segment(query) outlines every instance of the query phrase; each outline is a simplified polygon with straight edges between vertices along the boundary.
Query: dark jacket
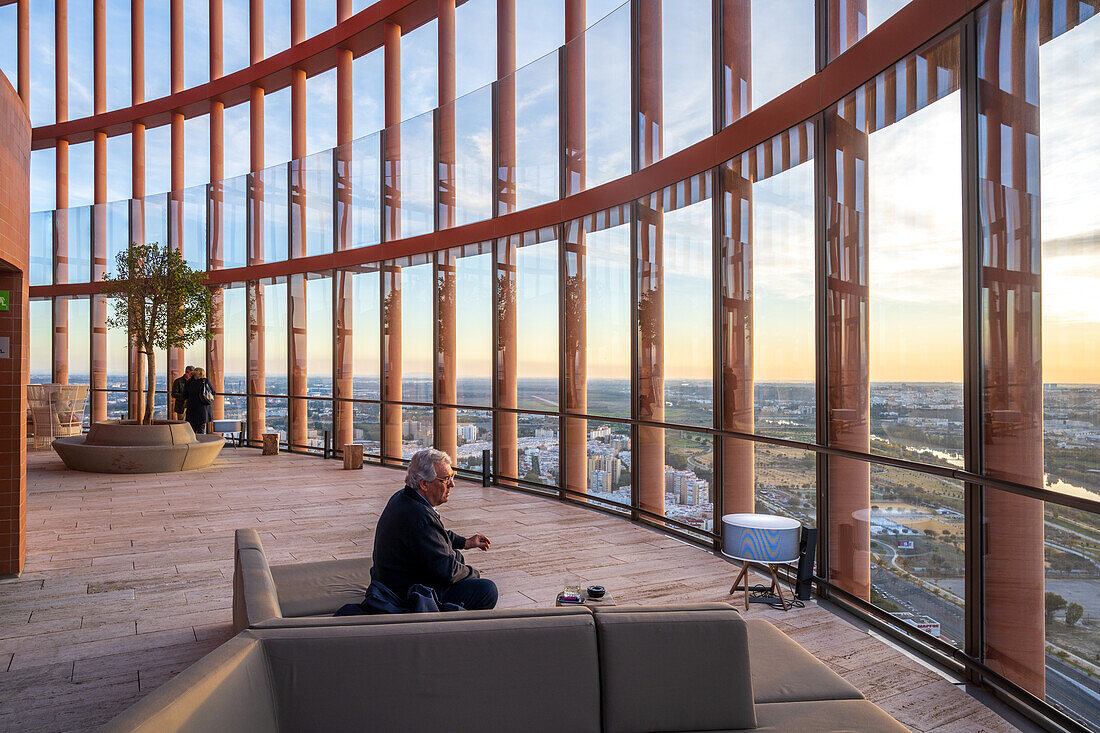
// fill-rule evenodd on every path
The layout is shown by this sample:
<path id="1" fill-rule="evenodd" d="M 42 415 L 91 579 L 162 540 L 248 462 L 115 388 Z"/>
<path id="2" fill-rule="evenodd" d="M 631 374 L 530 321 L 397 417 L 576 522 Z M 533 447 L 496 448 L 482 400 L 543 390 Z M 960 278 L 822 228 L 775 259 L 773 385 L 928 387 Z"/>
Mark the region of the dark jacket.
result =
<path id="1" fill-rule="evenodd" d="M 181 376 L 172 381 L 171 396 L 173 400 L 173 412 L 184 412 L 186 405 L 186 385 L 190 378 L 181 375 Z"/>
<path id="2" fill-rule="evenodd" d="M 212 406 L 203 404 L 201 395 L 204 386 L 210 384 L 206 377 L 200 379 L 194 378 L 187 380 L 184 386 L 186 409 L 185 415 L 186 421 L 194 426 L 199 425 L 204 426 L 213 419 Z"/>
<path id="3" fill-rule="evenodd" d="M 413 488 L 405 487 L 390 498 L 378 521 L 374 539 L 372 579 L 386 586 L 401 598 L 406 596 L 411 585 L 421 584 L 438 591 L 466 579 L 480 577 L 479 571 L 465 564 L 460 548 L 465 546 L 466 538 L 445 529 L 437 512 Z"/>

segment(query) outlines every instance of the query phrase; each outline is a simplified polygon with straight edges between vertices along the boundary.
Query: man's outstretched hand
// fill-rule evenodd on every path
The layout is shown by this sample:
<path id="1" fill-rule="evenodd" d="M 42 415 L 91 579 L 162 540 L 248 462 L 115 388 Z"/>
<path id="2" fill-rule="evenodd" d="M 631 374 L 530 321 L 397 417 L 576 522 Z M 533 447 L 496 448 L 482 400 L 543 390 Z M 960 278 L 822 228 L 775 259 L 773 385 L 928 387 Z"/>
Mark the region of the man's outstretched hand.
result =
<path id="1" fill-rule="evenodd" d="M 490 540 L 485 536 L 481 534 L 475 534 L 467 538 L 464 549 L 474 549 L 487 550 L 490 548 L 491 544 Z"/>

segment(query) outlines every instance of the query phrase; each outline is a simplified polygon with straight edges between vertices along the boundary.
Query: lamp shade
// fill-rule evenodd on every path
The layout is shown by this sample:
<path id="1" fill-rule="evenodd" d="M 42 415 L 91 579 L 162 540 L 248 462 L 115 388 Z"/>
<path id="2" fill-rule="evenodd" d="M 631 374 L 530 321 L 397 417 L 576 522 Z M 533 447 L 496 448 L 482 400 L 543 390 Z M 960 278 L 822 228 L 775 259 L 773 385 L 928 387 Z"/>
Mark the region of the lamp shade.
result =
<path id="1" fill-rule="evenodd" d="M 763 514 L 743 513 L 722 516 L 723 530 L 723 554 L 741 560 L 771 563 L 780 563 L 791 562 L 798 558 L 801 527 L 799 522 L 790 518 Z"/>

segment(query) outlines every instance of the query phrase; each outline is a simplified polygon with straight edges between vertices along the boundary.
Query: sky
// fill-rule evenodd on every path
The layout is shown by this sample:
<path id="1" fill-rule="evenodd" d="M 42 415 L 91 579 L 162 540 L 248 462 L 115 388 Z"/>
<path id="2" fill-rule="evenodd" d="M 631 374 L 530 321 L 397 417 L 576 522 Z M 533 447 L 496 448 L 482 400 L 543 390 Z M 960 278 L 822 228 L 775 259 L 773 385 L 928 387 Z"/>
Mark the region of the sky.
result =
<path id="1" fill-rule="evenodd" d="M 956 93 L 869 137 L 871 374 L 874 381 L 959 381 L 962 373 L 959 99 Z M 1091 80 L 1089 62 L 1100 53 L 1099 24 L 1088 23 L 1043 46 L 1040 52 L 1044 367 L 1044 381 L 1099 382 L 1100 314 L 1094 294 L 1100 281 L 1100 209 L 1093 205 L 1100 166 L 1100 88 Z M 754 356 L 758 379 L 813 379 L 812 162 L 754 184 Z M 557 47 L 563 39 L 562 0 L 517 0 L 517 198 L 521 208 L 557 198 Z M 666 366 L 669 378 L 709 378 L 711 370 L 710 204 L 706 202 L 665 214 Z M 587 185 L 594 186 L 629 173 L 629 7 L 609 0 L 587 2 Z M 495 75 L 495 47 L 484 35 L 495 23 L 495 1 L 468 0 L 456 10 L 457 48 L 458 224 L 483 219 L 491 213 L 490 83 Z M 664 99 L 663 154 L 669 155 L 710 133 L 710 0 L 680 0 L 663 13 Z M 436 100 L 436 25 L 433 20 L 402 38 L 403 237 L 430 230 L 432 209 L 431 112 Z M 629 226 L 589 234 L 590 259 L 589 373 L 594 378 L 629 377 Z M 752 107 L 765 103 L 813 73 L 813 0 L 776 0 L 752 3 Z M 521 375 L 543 377 L 557 375 L 556 261 L 551 245 L 539 245 L 520 254 Z M 484 254 L 460 265 L 468 292 L 458 315 L 474 335 L 460 346 L 460 372 L 487 375 L 490 327 L 483 313 L 489 262 Z M 307 80 L 307 150 L 320 156 L 308 167 L 323 189 L 329 148 L 335 144 L 335 72 L 330 70 Z M 38 125 L 53 122 L 52 1 L 32 0 L 32 119 Z M 90 2 L 69 2 L 70 118 L 91 113 Z M 382 53 L 377 50 L 354 61 L 356 146 L 375 146 L 382 121 Z M 108 108 L 130 104 L 128 3 L 108 0 Z M 430 283 L 413 269 L 405 284 L 407 373 L 428 373 L 430 359 L 413 360 L 430 342 Z M 168 93 L 168 0 L 146 0 L 146 100 Z M 266 163 L 277 178 L 290 154 L 290 94 L 288 88 L 266 95 Z M 201 84 L 208 75 L 206 5 L 185 4 L 185 82 Z M 199 199 L 209 176 L 207 116 L 185 123 L 185 182 Z M 224 0 L 225 74 L 247 65 L 247 0 Z M 148 130 L 147 194 L 169 188 L 168 128 Z M 129 194 L 129 135 L 108 142 L 108 198 L 121 201 Z M 70 146 L 71 207 L 91 203 L 91 143 Z M 53 209 L 53 152 L 36 150 L 32 158 L 32 210 Z M 269 56 L 288 46 L 289 0 L 265 2 L 265 51 Z M 226 140 L 247 138 L 248 102 L 225 109 Z M 242 175 L 249 169 L 247 144 L 228 144 L 225 163 L 226 178 Z M 318 33 L 336 20 L 331 3 L 317 3 L 307 22 L 307 35 Z M 873 28 L 904 4 L 903 0 L 871 0 L 866 25 Z M 0 40 L 14 36 L 14 6 L 0 7 Z M 310 220 L 311 247 L 329 242 L 323 217 Z M 0 43 L 0 70 L 14 76 L 14 44 Z M 328 317 L 325 297 L 309 297 L 311 323 Z M 327 370 L 331 355 L 310 348 L 310 369 Z M 363 243 L 377 237 L 367 220 Z M 325 196 L 310 203 L 324 209 Z"/>

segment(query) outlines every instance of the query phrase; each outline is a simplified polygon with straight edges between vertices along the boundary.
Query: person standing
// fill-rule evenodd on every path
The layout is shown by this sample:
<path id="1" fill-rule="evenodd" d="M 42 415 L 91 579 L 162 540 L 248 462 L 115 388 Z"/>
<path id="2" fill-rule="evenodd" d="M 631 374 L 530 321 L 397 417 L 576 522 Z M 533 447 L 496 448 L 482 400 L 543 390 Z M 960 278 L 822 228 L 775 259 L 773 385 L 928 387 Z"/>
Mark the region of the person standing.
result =
<path id="1" fill-rule="evenodd" d="M 185 384 L 186 419 L 191 425 L 196 434 L 205 434 L 208 423 L 213 420 L 212 406 L 214 393 L 211 384 L 202 368 L 194 368 L 191 377 Z"/>
<path id="2" fill-rule="evenodd" d="M 173 401 L 173 408 L 172 412 L 177 420 L 185 420 L 186 402 L 185 385 L 192 375 L 194 370 L 194 366 L 186 366 L 183 374 L 172 382 L 171 393 L 171 397 Z"/>

